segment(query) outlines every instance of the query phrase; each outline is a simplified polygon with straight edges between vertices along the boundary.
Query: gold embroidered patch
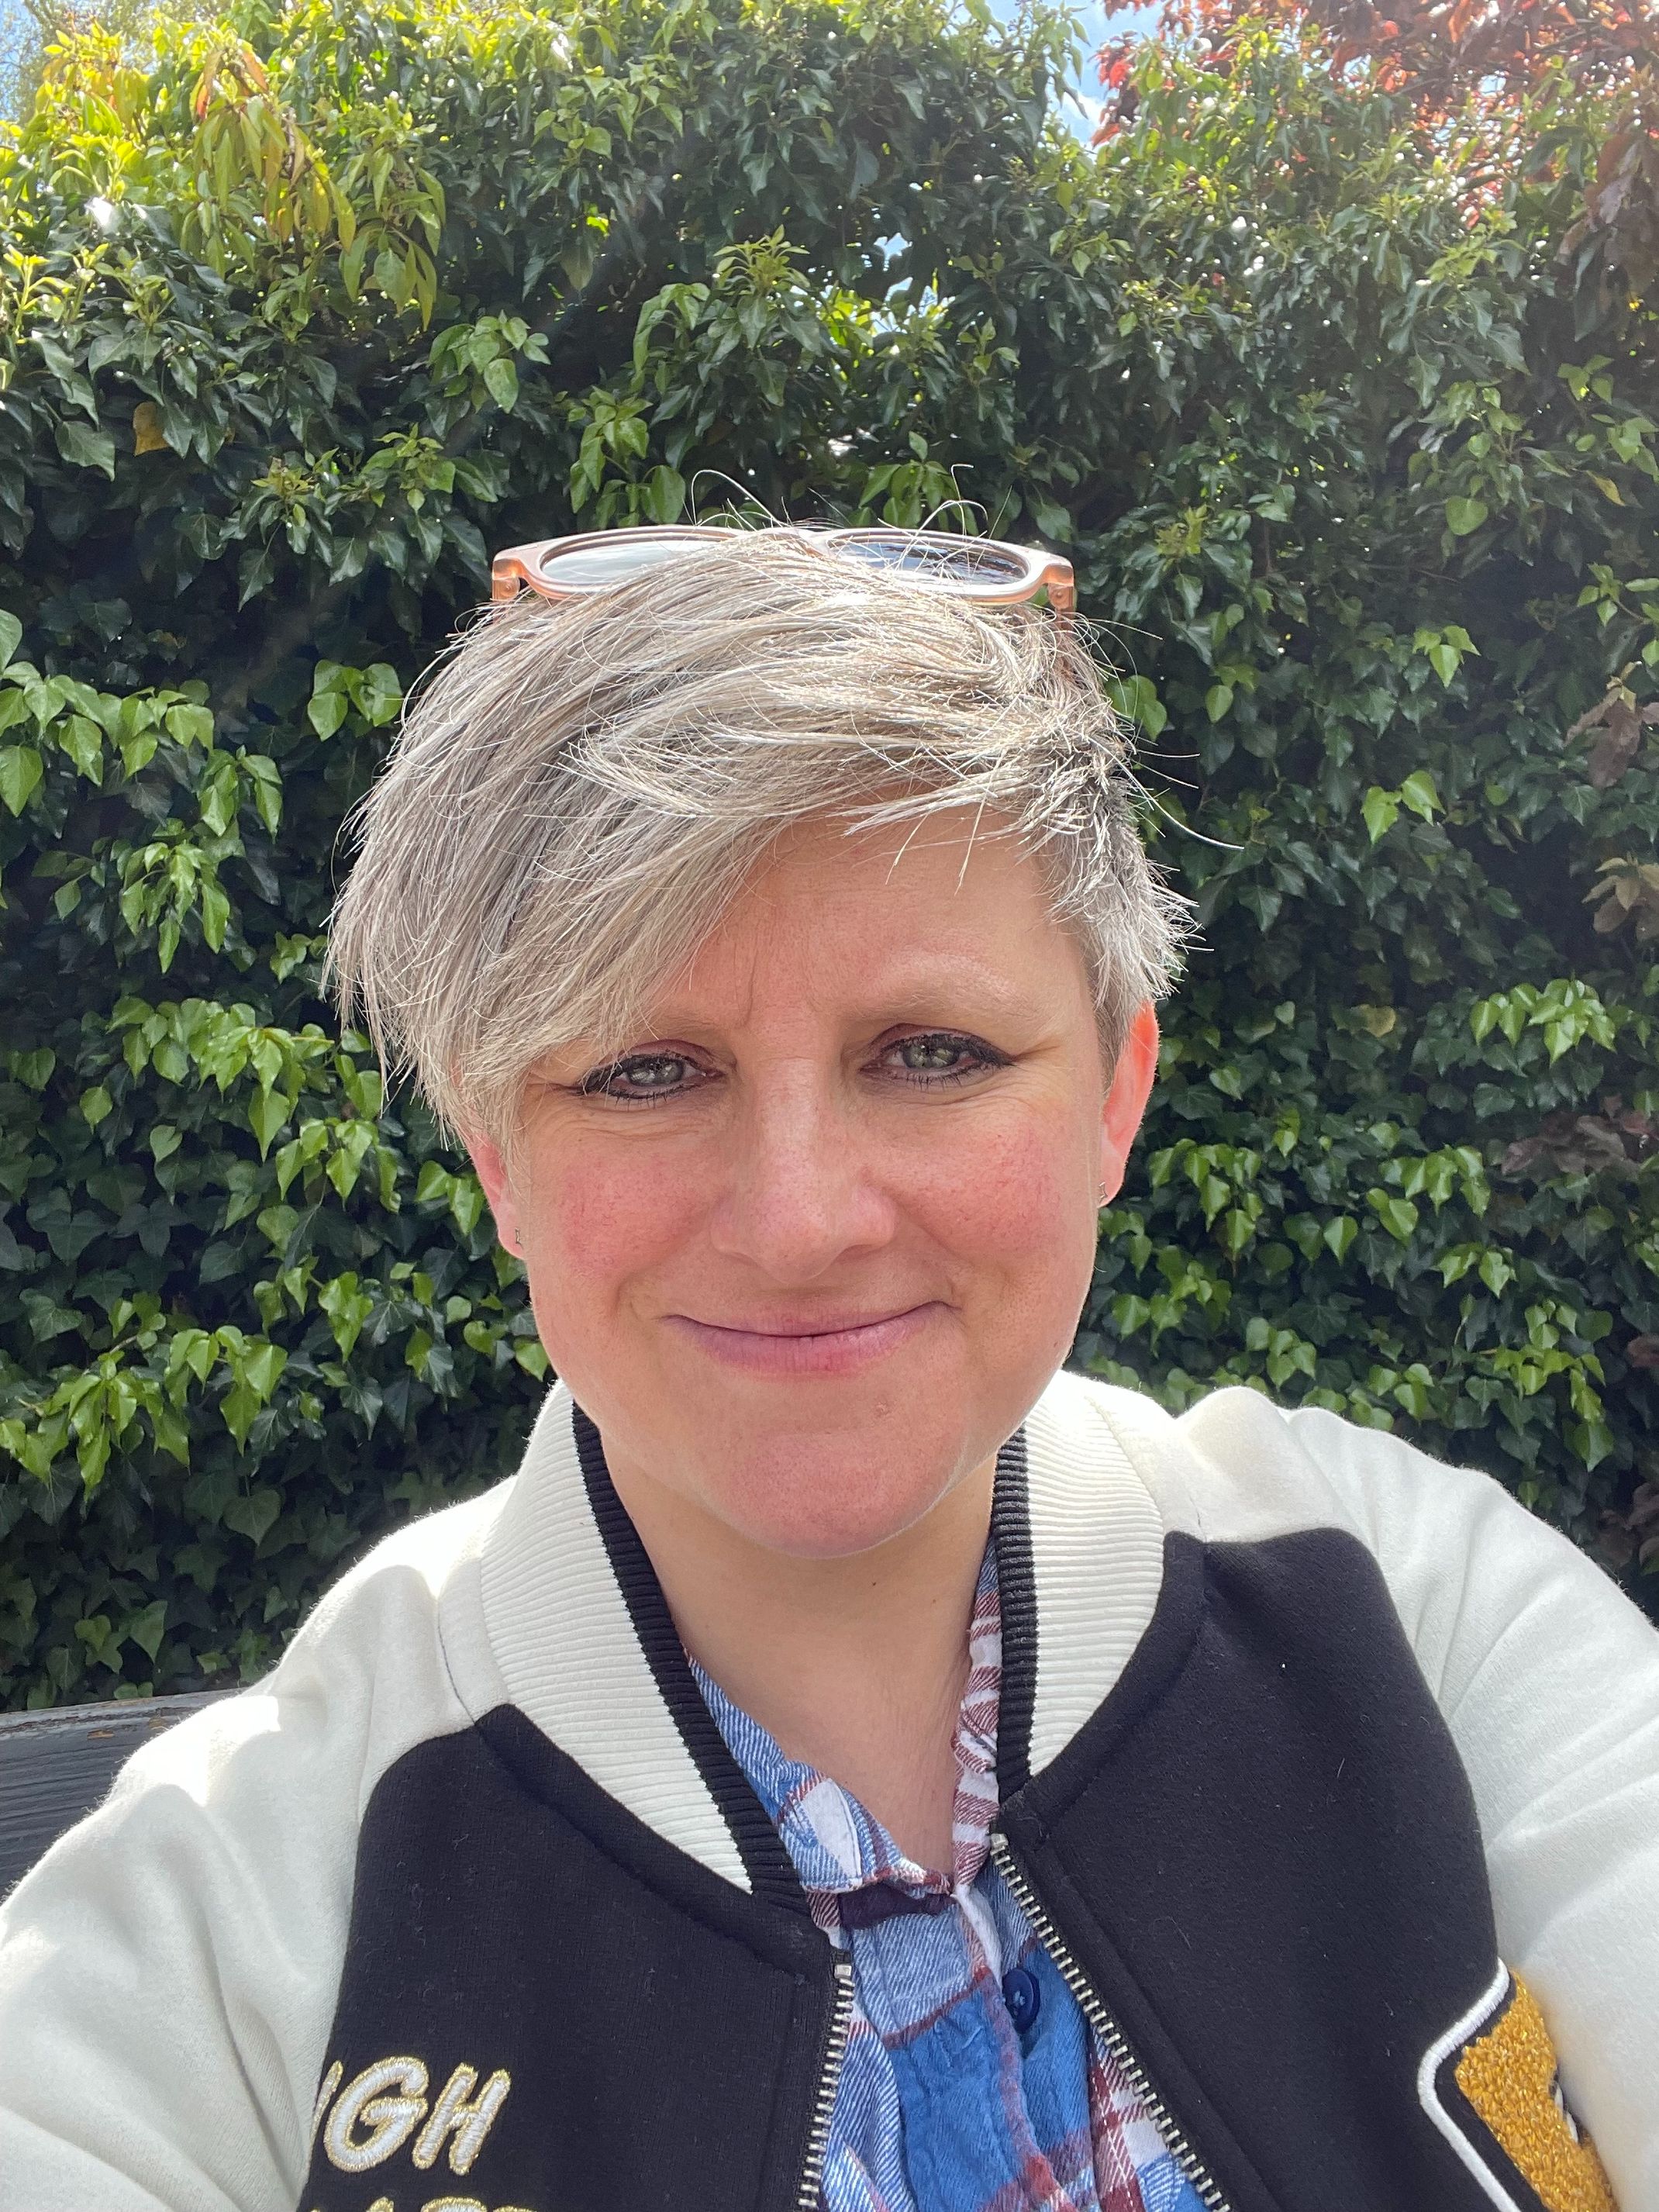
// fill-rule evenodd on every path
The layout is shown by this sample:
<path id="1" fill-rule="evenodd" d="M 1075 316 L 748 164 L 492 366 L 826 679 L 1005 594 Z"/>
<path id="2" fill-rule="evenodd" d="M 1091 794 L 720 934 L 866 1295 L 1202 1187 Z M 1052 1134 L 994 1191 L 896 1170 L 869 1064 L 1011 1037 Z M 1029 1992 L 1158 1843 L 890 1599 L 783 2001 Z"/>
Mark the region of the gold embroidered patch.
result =
<path id="1" fill-rule="evenodd" d="M 1549 2212 L 1618 2212 L 1607 2175 L 1591 2143 L 1578 2135 L 1556 2094 L 1557 2057 L 1541 2013 L 1525 1982 L 1514 1976 L 1512 2000 L 1490 2029 L 1468 2044 L 1455 2063 L 1455 2079 L 1465 2099 Z"/>

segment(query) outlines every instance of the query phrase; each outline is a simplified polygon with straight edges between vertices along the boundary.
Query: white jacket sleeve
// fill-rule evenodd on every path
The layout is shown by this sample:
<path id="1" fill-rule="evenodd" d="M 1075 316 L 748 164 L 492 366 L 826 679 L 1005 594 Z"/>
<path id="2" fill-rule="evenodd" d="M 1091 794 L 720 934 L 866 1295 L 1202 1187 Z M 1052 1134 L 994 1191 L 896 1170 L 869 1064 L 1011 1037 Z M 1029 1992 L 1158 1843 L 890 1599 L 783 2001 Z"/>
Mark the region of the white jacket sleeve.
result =
<path id="1" fill-rule="evenodd" d="M 1313 1411 L 1288 1417 L 1291 1434 L 1336 1489 L 1379 1560 L 1421 1667 L 1450 1728 L 1473 1786 L 1492 1888 L 1501 1954 L 1538 1996 L 1559 2051 L 1564 2090 L 1602 2156 L 1622 2212 L 1659 2212 L 1659 1634 L 1594 1564 L 1484 1475 L 1442 1465 L 1390 1437 Z"/>
<path id="2" fill-rule="evenodd" d="M 198 1714 L 144 1747 L 124 1768 L 105 1804 L 58 1843 L 0 1908 L 0 2212 L 294 2212 L 307 2161 L 311 2112 L 344 1950 L 359 1820 L 375 1780 L 411 1742 L 466 1724 L 444 1669 L 431 1584 L 416 1561 L 386 1546 L 330 1595 L 267 1683 Z M 392 1647 L 399 1665 L 378 1669 L 376 1655 Z"/>

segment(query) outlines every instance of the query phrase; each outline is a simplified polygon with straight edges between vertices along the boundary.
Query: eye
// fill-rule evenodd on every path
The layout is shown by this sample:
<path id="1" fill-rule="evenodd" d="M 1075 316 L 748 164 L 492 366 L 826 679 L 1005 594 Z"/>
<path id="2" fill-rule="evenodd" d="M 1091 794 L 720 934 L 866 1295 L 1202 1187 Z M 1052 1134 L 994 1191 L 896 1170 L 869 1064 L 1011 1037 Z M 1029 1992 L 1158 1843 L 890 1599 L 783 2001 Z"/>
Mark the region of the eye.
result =
<path id="1" fill-rule="evenodd" d="M 879 1062 L 905 1082 L 931 1086 L 958 1082 L 989 1068 L 1007 1066 L 1007 1058 L 979 1038 L 955 1031 L 921 1032 L 899 1039 L 882 1050 Z"/>
<path id="2" fill-rule="evenodd" d="M 653 1103 L 697 1088 L 713 1078 L 686 1054 L 667 1051 L 631 1054 L 593 1071 L 578 1086 L 583 1095 L 602 1097 L 629 1103 Z"/>

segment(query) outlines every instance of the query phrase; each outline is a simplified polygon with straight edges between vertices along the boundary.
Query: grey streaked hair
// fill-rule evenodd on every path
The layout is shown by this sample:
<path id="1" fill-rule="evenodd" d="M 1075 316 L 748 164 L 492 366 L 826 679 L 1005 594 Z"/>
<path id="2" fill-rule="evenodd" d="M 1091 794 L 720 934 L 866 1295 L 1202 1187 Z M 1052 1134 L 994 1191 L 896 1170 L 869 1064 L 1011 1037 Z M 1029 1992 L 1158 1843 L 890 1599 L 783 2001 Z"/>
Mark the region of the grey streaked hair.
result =
<path id="1" fill-rule="evenodd" d="M 413 1073 L 436 1111 L 453 1127 L 510 1138 L 525 1077 L 546 1052 L 587 1037 L 599 1054 L 624 1048 L 650 988 L 691 957 L 780 832 L 811 816 L 840 816 L 852 830 L 969 808 L 987 830 L 1018 835 L 1047 872 L 1056 918 L 1081 942 L 1106 1050 L 1115 1055 L 1136 1008 L 1173 980 L 1185 908 L 1151 868 L 1135 828 L 1127 742 L 1080 630 L 1039 608 L 988 609 L 928 586 L 871 571 L 793 530 L 744 532 L 583 602 L 553 605 L 528 592 L 483 615 L 464 633 L 409 707 L 387 765 L 357 817 L 359 854 L 334 915 L 330 967 L 347 1018 L 362 1020 L 389 1068 Z"/>

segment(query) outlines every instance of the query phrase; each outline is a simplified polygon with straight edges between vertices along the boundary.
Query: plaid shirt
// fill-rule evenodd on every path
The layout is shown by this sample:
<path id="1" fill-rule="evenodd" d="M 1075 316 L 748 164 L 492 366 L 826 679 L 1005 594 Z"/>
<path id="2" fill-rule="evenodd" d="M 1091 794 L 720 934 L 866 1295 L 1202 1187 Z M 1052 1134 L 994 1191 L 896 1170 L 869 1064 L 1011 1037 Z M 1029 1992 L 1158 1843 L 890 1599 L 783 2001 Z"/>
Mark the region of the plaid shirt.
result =
<path id="1" fill-rule="evenodd" d="M 824 2212 L 1204 2212 L 1200 2199 L 1121 2069 L 1089 2029 L 1079 2005 L 988 1856 L 1001 1669 L 1000 1615 L 994 1548 L 988 1547 L 970 1624 L 970 1672 L 957 1723 L 952 1871 L 931 1871 L 906 1858 L 883 1826 L 841 1785 L 786 1755 L 767 1731 L 735 1705 L 694 1662 L 694 1674 L 723 1737 L 777 1826 L 820 1926 L 852 1956 L 855 1995 L 851 2033 L 836 2096 L 821 2202 Z"/>

